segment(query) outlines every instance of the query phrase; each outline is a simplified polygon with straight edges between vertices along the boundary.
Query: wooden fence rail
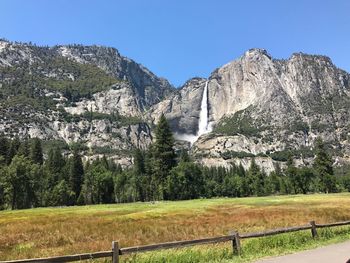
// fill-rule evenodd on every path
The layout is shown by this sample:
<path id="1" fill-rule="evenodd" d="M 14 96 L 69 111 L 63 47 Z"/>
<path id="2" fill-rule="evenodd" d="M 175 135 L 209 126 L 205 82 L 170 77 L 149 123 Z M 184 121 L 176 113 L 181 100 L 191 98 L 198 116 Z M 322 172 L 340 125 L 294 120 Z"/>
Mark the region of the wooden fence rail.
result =
<path id="1" fill-rule="evenodd" d="M 141 252 L 152 251 L 164 249 L 180 248 L 197 245 L 211 244 L 232 241 L 233 253 L 240 254 L 241 248 L 240 240 L 243 239 L 263 237 L 285 233 L 307 230 L 310 230 L 313 238 L 317 237 L 317 228 L 335 227 L 338 226 L 350 225 L 350 221 L 337 222 L 328 224 L 316 224 L 315 221 L 311 221 L 308 225 L 282 228 L 260 232 L 241 234 L 237 232 L 230 232 L 229 235 L 217 237 L 183 241 L 179 241 L 132 247 L 120 248 L 117 241 L 112 241 L 112 250 L 92 253 L 79 254 L 73 255 L 44 258 L 29 259 L 5 261 L 0 261 L 0 263 L 23 263 L 44 262 L 48 263 L 57 262 L 68 262 L 111 257 L 113 263 L 119 263 L 119 256 L 124 255 Z"/>

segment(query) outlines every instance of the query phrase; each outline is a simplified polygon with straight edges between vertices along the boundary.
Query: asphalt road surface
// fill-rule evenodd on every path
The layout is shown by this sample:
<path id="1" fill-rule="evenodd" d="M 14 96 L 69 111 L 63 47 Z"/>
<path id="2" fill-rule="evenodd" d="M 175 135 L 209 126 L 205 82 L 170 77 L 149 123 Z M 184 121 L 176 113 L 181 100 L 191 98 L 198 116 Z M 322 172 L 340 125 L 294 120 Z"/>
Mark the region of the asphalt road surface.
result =
<path id="1" fill-rule="evenodd" d="M 350 241 L 347 242 L 336 244 L 331 245 L 297 253 L 278 257 L 263 259 L 256 262 L 257 263 L 315 263 L 343 263 L 347 262 L 350 258 Z"/>

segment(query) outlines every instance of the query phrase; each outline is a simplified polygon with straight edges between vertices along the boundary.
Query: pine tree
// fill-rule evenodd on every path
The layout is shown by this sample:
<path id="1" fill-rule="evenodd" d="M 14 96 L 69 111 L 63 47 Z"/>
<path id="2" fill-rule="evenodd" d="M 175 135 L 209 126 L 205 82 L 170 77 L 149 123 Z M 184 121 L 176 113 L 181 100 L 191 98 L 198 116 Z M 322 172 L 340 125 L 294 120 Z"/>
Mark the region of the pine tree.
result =
<path id="1" fill-rule="evenodd" d="M 290 185 L 292 189 L 294 194 L 297 194 L 299 191 L 297 177 L 297 169 L 294 165 L 293 159 L 291 154 L 289 154 L 287 161 L 287 167 L 285 171 L 286 177 L 287 177 L 285 181 L 286 185 Z M 287 191 L 289 190 L 287 189 L 286 189 Z"/>
<path id="2" fill-rule="evenodd" d="M 54 173 L 58 173 L 61 171 L 65 164 L 65 161 L 62 155 L 61 150 L 59 147 L 55 146 L 49 150 L 47 159 L 45 163 L 45 164 L 50 171 L 50 172 Z"/>
<path id="3" fill-rule="evenodd" d="M 158 123 L 155 133 L 154 156 L 158 170 L 159 175 L 163 181 L 169 175 L 169 171 L 176 165 L 175 159 L 175 153 L 173 148 L 174 146 L 174 141 L 172 132 L 166 118 L 165 118 L 164 114 L 162 114 Z"/>
<path id="4" fill-rule="evenodd" d="M 240 164 L 238 168 L 238 174 L 239 176 L 244 177 L 245 175 L 245 170 L 241 162 L 240 163 Z"/>
<path id="5" fill-rule="evenodd" d="M 7 164 L 9 165 L 11 162 L 13 158 L 17 153 L 19 149 L 20 145 L 20 141 L 18 137 L 16 137 L 11 141 L 10 146 L 8 150 L 7 157 Z"/>
<path id="6" fill-rule="evenodd" d="M 34 138 L 32 141 L 30 149 L 30 159 L 35 163 L 41 165 L 43 164 L 43 152 L 41 142 L 41 140 L 37 138 Z"/>
<path id="7" fill-rule="evenodd" d="M 24 141 L 22 141 L 19 147 L 18 152 L 18 153 L 16 154 L 21 155 L 25 157 L 29 157 L 30 153 L 30 149 L 29 142 L 26 138 Z"/>
<path id="8" fill-rule="evenodd" d="M 7 163 L 8 153 L 10 147 L 10 143 L 8 139 L 3 136 L 0 136 L 0 164 L 3 163 Z"/>
<path id="9" fill-rule="evenodd" d="M 84 170 L 82 160 L 80 155 L 77 150 L 74 150 L 73 155 L 71 158 L 70 163 L 70 181 L 71 187 L 73 191 L 75 194 L 76 198 L 78 198 L 80 194 L 83 181 L 84 177 Z"/>
<path id="10" fill-rule="evenodd" d="M 266 175 L 264 171 L 261 171 L 259 167 L 256 163 L 254 159 L 253 158 L 250 169 L 248 173 L 251 178 L 253 178 L 253 190 L 254 194 L 260 196 L 264 195 L 265 181 L 265 179 Z"/>
<path id="11" fill-rule="evenodd" d="M 140 149 L 136 149 L 134 153 L 134 170 L 136 174 L 143 174 L 145 173 L 145 169 L 144 156 Z"/>
<path id="12" fill-rule="evenodd" d="M 319 177 L 321 182 L 321 186 L 323 189 L 323 191 L 327 193 L 336 191 L 335 178 L 333 175 L 333 172 L 332 159 L 328 154 L 325 148 L 324 142 L 321 138 L 317 138 L 315 142 L 316 155 L 313 166 L 316 173 Z"/>
<path id="13" fill-rule="evenodd" d="M 174 149 L 174 139 L 169 125 L 163 113 L 159 121 L 155 131 L 155 141 L 153 149 L 154 167 L 154 172 L 155 178 L 158 182 L 158 191 L 159 195 L 158 198 L 163 198 L 165 183 L 167 178 L 170 174 L 170 170 L 174 167 L 176 163 L 175 159 L 176 157 Z"/>
<path id="14" fill-rule="evenodd" d="M 61 150 L 59 147 L 55 146 L 49 149 L 49 150 L 47 159 L 45 163 L 45 167 L 48 175 L 49 187 L 49 188 L 53 188 L 56 184 L 64 178 L 62 174 L 63 173 L 63 169 L 65 165 L 65 161 L 62 155 Z"/>
<path id="15" fill-rule="evenodd" d="M 276 194 L 281 193 L 281 177 L 283 176 L 281 168 L 279 163 L 276 163 L 275 167 L 275 171 L 271 172 L 267 180 L 271 188 L 271 192 L 272 194 Z"/>
<path id="16" fill-rule="evenodd" d="M 301 193 L 306 194 L 310 191 L 314 175 L 312 169 L 311 169 L 307 167 L 302 167 L 298 169 L 297 174 L 297 182 Z"/>

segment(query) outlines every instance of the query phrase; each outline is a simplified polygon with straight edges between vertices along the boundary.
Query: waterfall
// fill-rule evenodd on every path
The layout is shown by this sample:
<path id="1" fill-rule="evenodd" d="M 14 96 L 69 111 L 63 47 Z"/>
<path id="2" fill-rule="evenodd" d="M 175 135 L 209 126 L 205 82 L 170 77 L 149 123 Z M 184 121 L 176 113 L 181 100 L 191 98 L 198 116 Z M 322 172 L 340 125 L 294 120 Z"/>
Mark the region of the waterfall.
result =
<path id="1" fill-rule="evenodd" d="M 202 96 L 201 106 L 200 113 L 199 117 L 198 130 L 196 135 L 190 134 L 180 134 L 176 133 L 174 134 L 176 139 L 187 141 L 191 143 L 191 145 L 198 140 L 199 137 L 204 134 L 209 133 L 212 129 L 212 128 L 209 122 L 208 95 L 208 82 L 210 81 L 206 81 Z"/>
<path id="2" fill-rule="evenodd" d="M 210 132 L 211 131 L 211 127 L 210 129 L 208 119 L 209 114 L 208 105 L 208 81 L 206 81 L 202 97 L 201 105 L 201 109 L 200 114 L 198 127 L 197 138 L 206 133 Z"/>

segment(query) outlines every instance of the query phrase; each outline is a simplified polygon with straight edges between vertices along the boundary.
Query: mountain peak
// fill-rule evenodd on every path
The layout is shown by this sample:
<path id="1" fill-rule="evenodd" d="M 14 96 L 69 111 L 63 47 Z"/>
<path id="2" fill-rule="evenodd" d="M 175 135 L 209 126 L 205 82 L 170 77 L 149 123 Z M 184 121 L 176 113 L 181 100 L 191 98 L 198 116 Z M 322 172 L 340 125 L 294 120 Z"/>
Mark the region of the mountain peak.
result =
<path id="1" fill-rule="evenodd" d="M 244 53 L 244 57 L 248 57 L 261 56 L 265 56 L 269 58 L 270 59 L 272 58 L 270 54 L 267 51 L 267 50 L 259 48 L 254 48 L 250 49 Z"/>

